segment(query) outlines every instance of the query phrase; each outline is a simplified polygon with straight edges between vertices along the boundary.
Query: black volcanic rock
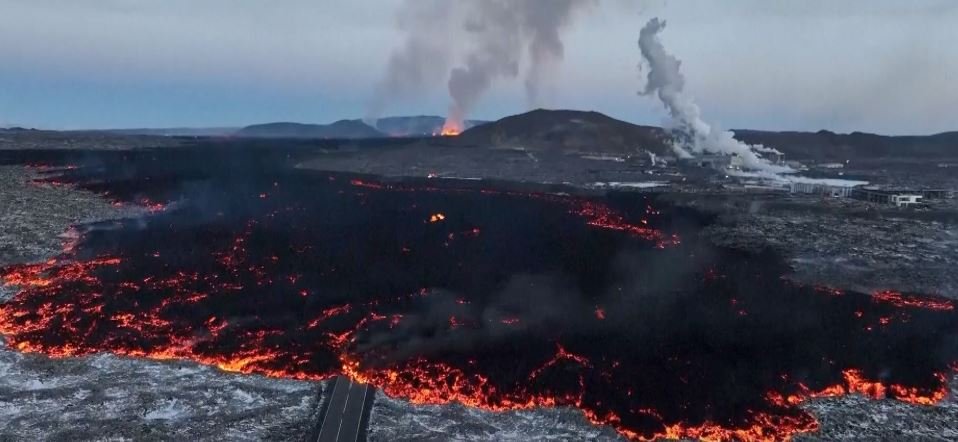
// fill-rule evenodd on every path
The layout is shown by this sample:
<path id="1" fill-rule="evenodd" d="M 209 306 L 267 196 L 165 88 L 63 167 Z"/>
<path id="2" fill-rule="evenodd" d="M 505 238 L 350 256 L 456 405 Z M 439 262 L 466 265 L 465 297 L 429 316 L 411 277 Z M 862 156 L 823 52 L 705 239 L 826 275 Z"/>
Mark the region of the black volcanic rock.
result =
<path id="1" fill-rule="evenodd" d="M 386 135 L 359 120 L 341 120 L 328 125 L 308 124 L 285 122 L 271 123 L 247 126 L 234 134 L 239 137 L 264 138 L 307 138 L 346 139 L 379 138 Z"/>
<path id="2" fill-rule="evenodd" d="M 668 136 L 660 127 L 642 126 L 615 119 L 597 112 L 566 110 L 550 110 L 538 109 L 526 113 L 512 116 L 466 130 L 456 138 L 457 143 L 484 147 L 521 148 L 532 150 L 555 150 L 571 152 L 596 152 L 616 154 L 637 153 L 641 148 L 658 154 L 670 152 L 667 142 Z"/>

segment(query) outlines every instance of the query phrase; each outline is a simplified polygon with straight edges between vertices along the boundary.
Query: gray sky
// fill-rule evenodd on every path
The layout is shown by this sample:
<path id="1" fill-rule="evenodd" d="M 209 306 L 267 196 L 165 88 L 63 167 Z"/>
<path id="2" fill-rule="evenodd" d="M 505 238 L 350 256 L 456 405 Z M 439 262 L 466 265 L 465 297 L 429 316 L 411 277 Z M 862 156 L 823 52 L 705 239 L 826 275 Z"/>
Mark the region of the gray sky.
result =
<path id="1" fill-rule="evenodd" d="M 362 117 L 391 52 L 404 41 L 394 22 L 400 0 L 285 0 L 0 0 L 0 125 L 19 124 L 51 128 L 215 126 L 284 120 L 319 122 Z M 636 42 L 640 27 L 654 15 L 669 22 L 662 36 L 666 48 L 682 60 L 688 88 L 708 119 L 726 128 L 748 128 L 924 133 L 958 129 L 958 0 L 798 0 L 648 1 L 600 0 L 600 5 L 580 17 L 564 36 L 565 56 L 550 107 L 597 110 L 635 123 L 660 124 L 665 112 L 655 99 L 635 95 L 643 85 Z M 521 78 L 495 83 L 469 117 L 493 119 L 526 110 Z M 386 114 L 444 114 L 450 102 L 444 80 L 427 95 L 391 105 Z M 449 36 L 450 46 L 466 44 L 455 36 Z"/>

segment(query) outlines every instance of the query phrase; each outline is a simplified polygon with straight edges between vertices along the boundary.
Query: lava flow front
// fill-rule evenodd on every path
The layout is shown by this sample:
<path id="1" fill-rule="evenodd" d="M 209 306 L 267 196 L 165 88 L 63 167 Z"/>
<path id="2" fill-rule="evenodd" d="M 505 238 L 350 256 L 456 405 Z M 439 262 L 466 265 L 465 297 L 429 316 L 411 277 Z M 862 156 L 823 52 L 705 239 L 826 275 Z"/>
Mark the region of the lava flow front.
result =
<path id="1" fill-rule="evenodd" d="M 720 249 L 698 240 L 695 232 L 708 222 L 705 216 L 659 204 L 647 197 L 621 194 L 595 199 L 545 194 L 384 183 L 351 177 L 275 172 L 171 175 L 162 158 L 142 156 L 137 175 L 149 182 L 112 179 L 109 166 L 90 176 L 74 175 L 73 184 L 126 200 L 177 201 L 176 205 L 140 218 L 79 226 L 80 239 L 60 256 L 42 263 L 9 267 L 0 272 L 4 284 L 20 289 L 0 310 L 0 330 L 12 348 L 62 357 L 104 352 L 159 359 L 190 359 L 231 371 L 304 379 L 322 379 L 341 373 L 418 404 L 458 403 L 498 411 L 554 406 L 576 407 L 593 423 L 611 426 L 628 438 L 686 437 L 708 439 L 777 440 L 817 429 L 816 418 L 798 406 L 809 398 L 856 394 L 926 405 L 942 400 L 956 355 L 958 316 L 948 299 L 888 292 L 868 294 L 796 285 L 780 277 L 788 269 L 778 256 Z M 163 169 L 163 180 L 149 171 Z"/>

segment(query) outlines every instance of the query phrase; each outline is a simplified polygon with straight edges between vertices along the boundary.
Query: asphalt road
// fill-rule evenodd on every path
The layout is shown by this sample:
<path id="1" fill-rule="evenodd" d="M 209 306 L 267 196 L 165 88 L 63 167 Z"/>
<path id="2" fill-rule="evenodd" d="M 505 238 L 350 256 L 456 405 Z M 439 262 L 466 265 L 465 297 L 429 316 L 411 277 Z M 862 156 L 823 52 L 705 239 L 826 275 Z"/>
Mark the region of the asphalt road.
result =
<path id="1" fill-rule="evenodd" d="M 346 377 L 340 376 L 335 379 L 325 412 L 321 418 L 320 429 L 317 439 L 318 442 L 354 442 L 365 440 L 364 421 L 364 411 L 372 402 L 374 395 L 374 389 L 366 385 L 352 382 Z"/>

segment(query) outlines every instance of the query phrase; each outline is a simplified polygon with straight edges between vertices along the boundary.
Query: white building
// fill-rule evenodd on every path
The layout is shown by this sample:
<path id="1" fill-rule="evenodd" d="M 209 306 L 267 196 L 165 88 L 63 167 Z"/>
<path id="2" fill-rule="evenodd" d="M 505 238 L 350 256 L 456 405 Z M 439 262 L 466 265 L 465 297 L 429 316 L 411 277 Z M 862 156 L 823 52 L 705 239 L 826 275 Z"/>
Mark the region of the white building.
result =
<path id="1" fill-rule="evenodd" d="M 814 194 L 838 198 L 844 198 L 851 197 L 855 186 L 863 184 L 863 182 L 859 182 L 849 181 L 848 183 L 826 182 L 791 182 L 788 189 L 792 193 Z"/>
<path id="2" fill-rule="evenodd" d="M 899 207 L 908 207 L 923 204 L 924 196 L 920 191 L 885 189 L 874 187 L 862 187 L 854 191 L 852 197 L 861 200 L 875 203 L 890 204 Z"/>
<path id="3" fill-rule="evenodd" d="M 912 205 L 919 204 L 922 202 L 923 196 L 920 194 L 895 194 L 891 196 L 891 203 L 898 207 L 908 207 Z"/>

